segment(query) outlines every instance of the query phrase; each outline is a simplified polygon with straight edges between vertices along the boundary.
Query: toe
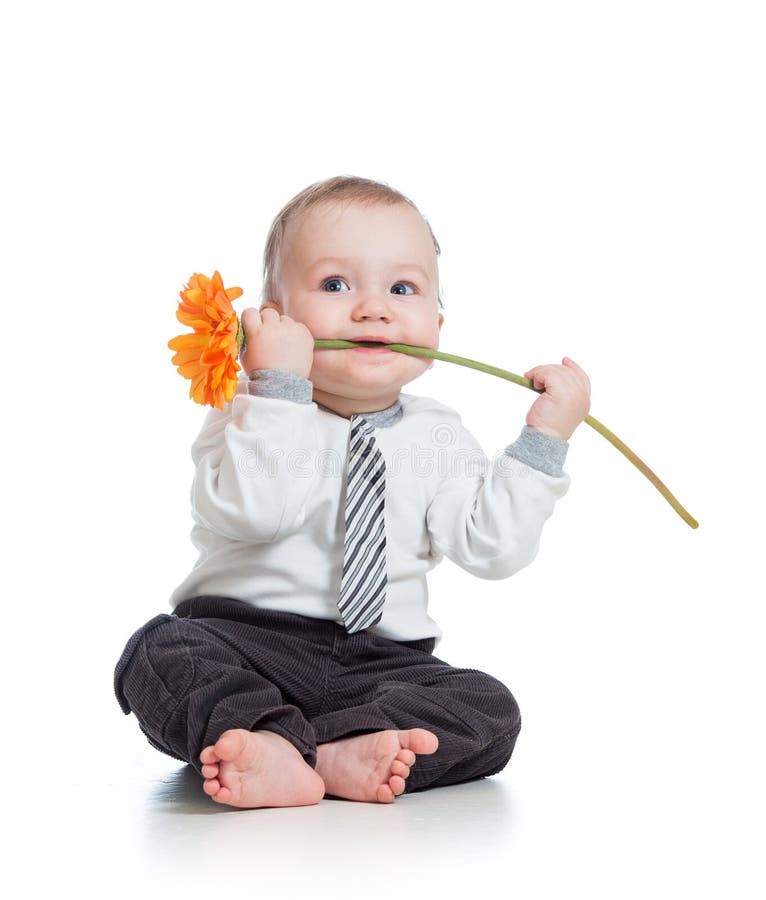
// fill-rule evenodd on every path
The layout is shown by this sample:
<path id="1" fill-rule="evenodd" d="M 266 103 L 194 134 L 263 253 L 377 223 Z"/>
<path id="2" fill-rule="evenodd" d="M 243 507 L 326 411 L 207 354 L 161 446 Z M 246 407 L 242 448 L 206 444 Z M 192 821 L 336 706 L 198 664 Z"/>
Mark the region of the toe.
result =
<path id="1" fill-rule="evenodd" d="M 203 787 L 204 792 L 210 796 L 217 794 L 221 787 L 217 779 L 213 778 L 214 779 L 209 779 L 204 782 Z"/>
<path id="2" fill-rule="evenodd" d="M 216 764 L 206 764 L 202 766 L 201 771 L 202 775 L 207 779 L 216 778 L 219 773 L 219 766 Z"/>
<path id="3" fill-rule="evenodd" d="M 407 766 L 412 766 L 416 759 L 416 754 L 411 750 L 404 748 L 402 748 L 397 755 L 396 759 L 403 763 Z"/>
<path id="4" fill-rule="evenodd" d="M 200 759 L 202 763 L 214 763 L 218 761 L 218 759 L 215 753 L 213 746 L 209 746 L 203 749 L 200 755 Z"/>
<path id="5" fill-rule="evenodd" d="M 403 793 L 405 785 L 405 781 L 400 777 L 394 774 L 389 780 L 389 786 L 392 792 L 395 796 Z"/>
<path id="6" fill-rule="evenodd" d="M 403 778 L 407 778 L 410 773 L 410 767 L 397 759 L 392 762 L 391 769 L 392 776 L 393 775 L 401 776 Z"/>
<path id="7" fill-rule="evenodd" d="M 222 785 L 220 789 L 217 793 L 212 799 L 220 803 L 229 803 L 232 797 L 232 793 L 230 789 Z"/>
<path id="8" fill-rule="evenodd" d="M 404 732 L 400 732 L 402 739 L 402 745 L 413 751 L 417 754 L 430 754 L 436 751 L 439 743 L 438 738 L 435 734 L 422 728 L 415 728 Z"/>
<path id="9" fill-rule="evenodd" d="M 377 798 L 378 802 L 385 803 L 393 802 L 394 798 L 394 794 L 388 784 L 381 784 L 377 789 Z"/>
<path id="10" fill-rule="evenodd" d="M 244 732 L 238 729 L 233 729 L 223 733 L 215 744 L 214 748 L 215 752 L 220 759 L 226 761 L 231 761 L 237 758 L 242 752 L 245 746 L 246 740 Z"/>

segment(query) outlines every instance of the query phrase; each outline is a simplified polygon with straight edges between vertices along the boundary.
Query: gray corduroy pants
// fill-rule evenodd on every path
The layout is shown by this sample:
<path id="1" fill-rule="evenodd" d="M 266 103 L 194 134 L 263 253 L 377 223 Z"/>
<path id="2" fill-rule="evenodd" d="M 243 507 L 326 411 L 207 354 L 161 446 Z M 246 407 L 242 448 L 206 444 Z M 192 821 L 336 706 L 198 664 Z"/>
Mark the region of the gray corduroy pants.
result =
<path id="1" fill-rule="evenodd" d="M 114 672 L 114 690 L 124 714 L 134 713 L 151 746 L 202 771 L 199 754 L 229 728 L 273 730 L 296 746 L 310 766 L 316 767 L 316 745 L 352 735 L 390 729 L 427 728 L 440 738 L 436 753 L 418 756 L 406 783 L 405 792 L 459 783 L 501 772 L 510 758 L 522 723 L 518 706 L 510 690 L 494 677 L 474 669 L 456 668 L 432 655 L 435 639 L 406 642 L 387 640 L 366 630 L 351 634 L 334 622 L 275 611 L 261 610 L 229 597 L 203 596 L 183 601 L 172 614 L 159 614 L 131 635 Z"/>

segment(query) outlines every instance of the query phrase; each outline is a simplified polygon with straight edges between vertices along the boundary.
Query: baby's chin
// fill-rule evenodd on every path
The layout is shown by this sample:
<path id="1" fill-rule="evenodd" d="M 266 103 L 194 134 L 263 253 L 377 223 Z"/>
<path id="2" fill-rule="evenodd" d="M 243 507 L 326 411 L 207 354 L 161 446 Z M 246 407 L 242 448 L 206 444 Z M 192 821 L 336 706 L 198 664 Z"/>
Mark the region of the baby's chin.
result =
<path id="1" fill-rule="evenodd" d="M 399 372 L 393 377 L 377 369 L 362 372 L 354 377 L 325 379 L 317 375 L 309 375 L 313 384 L 314 390 L 337 396 L 358 400 L 386 394 L 397 395 L 403 386 L 418 377 L 422 372 L 403 373 Z"/>
<path id="2" fill-rule="evenodd" d="M 377 391 L 383 389 L 400 390 L 402 386 L 419 377 L 430 368 L 429 361 L 410 357 L 404 364 L 397 362 L 393 367 L 389 364 L 363 361 L 353 366 L 353 370 L 345 370 L 340 377 L 335 373 L 331 374 L 313 370 L 310 377 L 315 387 L 329 392 L 360 396 L 373 387 Z"/>

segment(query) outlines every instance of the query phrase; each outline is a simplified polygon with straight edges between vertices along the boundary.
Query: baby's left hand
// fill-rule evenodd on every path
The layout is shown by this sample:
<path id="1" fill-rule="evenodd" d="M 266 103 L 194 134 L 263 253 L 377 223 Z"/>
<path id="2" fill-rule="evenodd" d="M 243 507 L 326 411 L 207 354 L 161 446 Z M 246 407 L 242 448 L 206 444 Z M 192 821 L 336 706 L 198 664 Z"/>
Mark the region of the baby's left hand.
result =
<path id="1" fill-rule="evenodd" d="M 575 429 L 586 417 L 590 408 L 590 381 L 581 367 L 568 357 L 564 357 L 562 361 L 563 365 L 545 365 L 537 366 L 524 373 L 524 377 L 532 379 L 534 389 L 545 389 L 531 407 L 526 418 L 527 425 L 559 439 L 568 440 Z"/>

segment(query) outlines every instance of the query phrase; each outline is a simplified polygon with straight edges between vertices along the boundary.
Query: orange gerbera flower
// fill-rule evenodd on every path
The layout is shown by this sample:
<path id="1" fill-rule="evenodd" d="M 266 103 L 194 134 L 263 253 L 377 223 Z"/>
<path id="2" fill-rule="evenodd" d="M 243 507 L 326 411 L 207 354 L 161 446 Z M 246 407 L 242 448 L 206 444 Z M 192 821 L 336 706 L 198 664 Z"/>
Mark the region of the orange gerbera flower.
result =
<path id="1" fill-rule="evenodd" d="M 171 360 L 181 375 L 191 380 L 189 396 L 197 403 L 223 409 L 224 402 L 230 402 L 236 390 L 237 382 L 239 342 L 239 320 L 230 303 L 244 293 L 240 287 L 225 289 L 219 272 L 215 271 L 212 279 L 196 273 L 191 276 L 185 290 L 180 292 L 181 299 L 176 314 L 179 321 L 193 329 L 193 333 L 176 336 L 168 342 L 168 347 L 176 352 Z"/>

